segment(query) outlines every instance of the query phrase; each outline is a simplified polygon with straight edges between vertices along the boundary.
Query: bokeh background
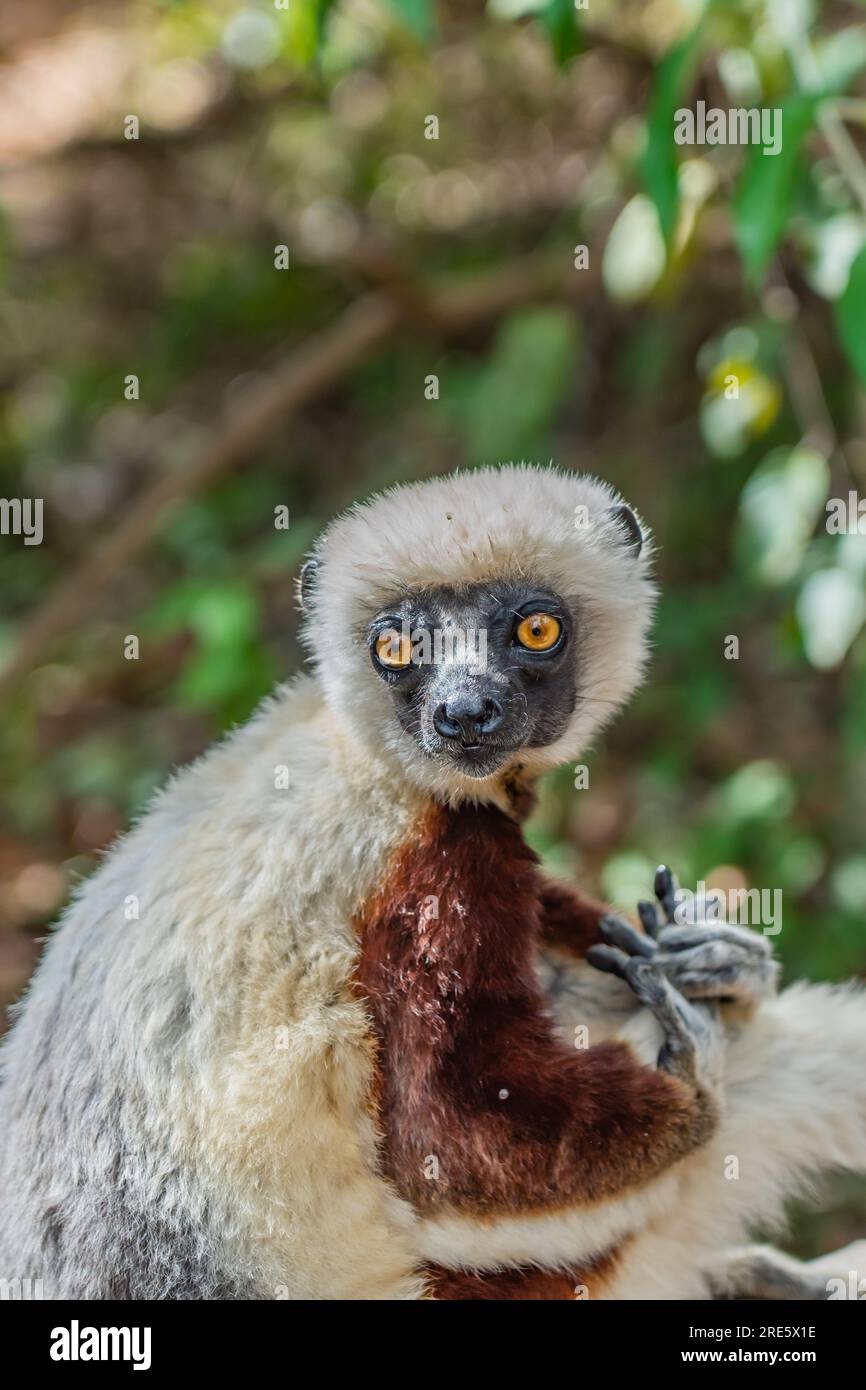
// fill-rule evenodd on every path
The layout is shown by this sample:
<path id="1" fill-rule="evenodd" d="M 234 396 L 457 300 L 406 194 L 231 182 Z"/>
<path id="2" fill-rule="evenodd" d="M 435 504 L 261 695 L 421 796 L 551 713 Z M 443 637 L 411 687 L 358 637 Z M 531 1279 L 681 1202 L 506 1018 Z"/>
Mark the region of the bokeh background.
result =
<path id="1" fill-rule="evenodd" d="M 775 941 L 788 975 L 833 980 L 866 974 L 866 535 L 827 533 L 826 499 L 866 493 L 866 18 L 862 4 L 786 0 L 588 0 L 441 0 L 174 0 L 100 4 L 6 0 L 0 15 L 0 494 L 44 498 L 44 543 L 0 536 L 0 1004 L 21 994 L 48 923 L 173 767 L 192 758 L 300 664 L 292 582 L 306 547 L 335 510 L 387 483 L 523 457 L 596 472 L 616 484 L 655 530 L 662 591 L 650 682 L 589 757 L 590 789 L 577 791 L 569 768 L 547 785 L 530 834 L 549 863 L 631 910 L 662 859 L 685 881 L 783 890 L 785 925 Z M 675 145 L 674 110 L 709 105 L 781 107 L 784 149 Z M 807 1254 L 866 1233 L 866 1185 L 839 1179 L 824 1190 L 822 1214 L 796 1213 L 793 1246 Z"/>

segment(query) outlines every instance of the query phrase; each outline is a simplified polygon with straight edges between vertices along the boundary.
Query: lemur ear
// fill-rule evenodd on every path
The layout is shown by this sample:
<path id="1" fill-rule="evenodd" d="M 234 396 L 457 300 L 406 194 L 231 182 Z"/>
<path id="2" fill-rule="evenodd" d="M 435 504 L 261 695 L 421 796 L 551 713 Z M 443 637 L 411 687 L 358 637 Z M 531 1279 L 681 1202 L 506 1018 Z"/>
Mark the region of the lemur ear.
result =
<path id="1" fill-rule="evenodd" d="M 315 578 L 320 562 L 317 558 L 311 557 L 305 561 L 300 570 L 297 582 L 297 596 L 298 606 L 302 613 L 308 610 L 312 595 Z"/>
<path id="2" fill-rule="evenodd" d="M 603 520 L 611 522 L 615 526 L 621 540 L 631 555 L 635 558 L 640 554 L 643 544 L 644 537 L 637 519 L 631 508 L 624 504 L 620 504 L 607 510 L 603 515 Z"/>

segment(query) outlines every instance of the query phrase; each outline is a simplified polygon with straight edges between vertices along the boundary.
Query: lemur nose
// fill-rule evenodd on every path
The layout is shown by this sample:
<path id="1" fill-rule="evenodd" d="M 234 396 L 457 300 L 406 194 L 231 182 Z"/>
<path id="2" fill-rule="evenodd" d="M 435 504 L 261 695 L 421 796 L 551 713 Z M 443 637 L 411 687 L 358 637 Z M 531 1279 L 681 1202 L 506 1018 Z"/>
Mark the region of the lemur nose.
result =
<path id="1" fill-rule="evenodd" d="M 491 697 L 459 696 L 438 706 L 433 715 L 434 728 L 443 738 L 458 739 L 465 744 L 475 744 L 483 737 L 495 731 L 503 721 L 503 711 L 500 703 Z"/>

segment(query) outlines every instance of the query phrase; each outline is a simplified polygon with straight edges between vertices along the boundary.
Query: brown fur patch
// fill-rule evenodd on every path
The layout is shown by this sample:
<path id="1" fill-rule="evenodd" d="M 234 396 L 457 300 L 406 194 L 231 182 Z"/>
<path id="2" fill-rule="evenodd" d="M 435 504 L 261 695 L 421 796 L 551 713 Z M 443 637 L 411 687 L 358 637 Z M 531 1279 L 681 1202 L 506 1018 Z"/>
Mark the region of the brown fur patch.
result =
<path id="1" fill-rule="evenodd" d="M 590 1299 L 594 1296 L 593 1290 L 601 1283 L 601 1271 L 585 1271 L 545 1270 L 524 1266 L 510 1270 L 494 1271 L 487 1273 L 453 1270 L 433 1266 L 429 1271 L 429 1289 L 431 1298 L 441 1301 L 576 1301 L 577 1289 L 585 1289 Z"/>
<path id="2" fill-rule="evenodd" d="M 566 885 L 547 881 L 542 887 L 539 896 L 540 918 L 540 937 L 543 944 L 555 947 L 582 959 L 589 947 L 602 941 L 599 929 L 599 921 L 610 910 L 595 900 L 581 894 Z"/>
<path id="3" fill-rule="evenodd" d="M 598 1201 L 639 1185 L 694 1148 L 706 1134 L 707 1112 L 688 1087 L 662 1072 L 639 1064 L 626 1044 L 613 1042 L 582 1051 L 570 1049 L 556 1037 L 532 968 L 548 890 L 517 824 L 497 808 L 468 806 L 452 811 L 436 807 L 402 851 L 357 923 L 361 944 L 357 983 L 369 1004 L 379 1045 L 380 1121 L 384 1134 L 383 1167 L 399 1192 L 424 1214 L 453 1207 L 483 1219 Z"/>

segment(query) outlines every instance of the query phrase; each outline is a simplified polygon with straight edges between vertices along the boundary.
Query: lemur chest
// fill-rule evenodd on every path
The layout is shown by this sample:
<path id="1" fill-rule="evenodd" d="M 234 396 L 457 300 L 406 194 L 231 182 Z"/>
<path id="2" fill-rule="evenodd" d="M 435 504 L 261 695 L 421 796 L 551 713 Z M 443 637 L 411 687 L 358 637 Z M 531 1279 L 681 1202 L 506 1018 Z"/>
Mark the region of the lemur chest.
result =
<path id="1" fill-rule="evenodd" d="M 400 1194 L 422 1207 L 448 1199 L 450 1166 L 460 1161 L 465 1175 L 466 1115 L 471 1116 L 472 1140 L 483 1151 L 485 1130 L 505 1107 L 523 1102 L 505 1086 L 501 1063 L 508 1052 L 509 1017 L 525 1017 L 526 1001 L 538 996 L 532 960 L 538 930 L 540 881 L 535 858 L 516 823 L 497 809 L 468 807 L 453 811 L 435 808 L 395 858 L 385 881 L 360 913 L 356 925 L 361 946 L 356 986 L 369 1007 L 377 1043 L 376 1107 L 385 1138 L 385 1165 Z"/>

